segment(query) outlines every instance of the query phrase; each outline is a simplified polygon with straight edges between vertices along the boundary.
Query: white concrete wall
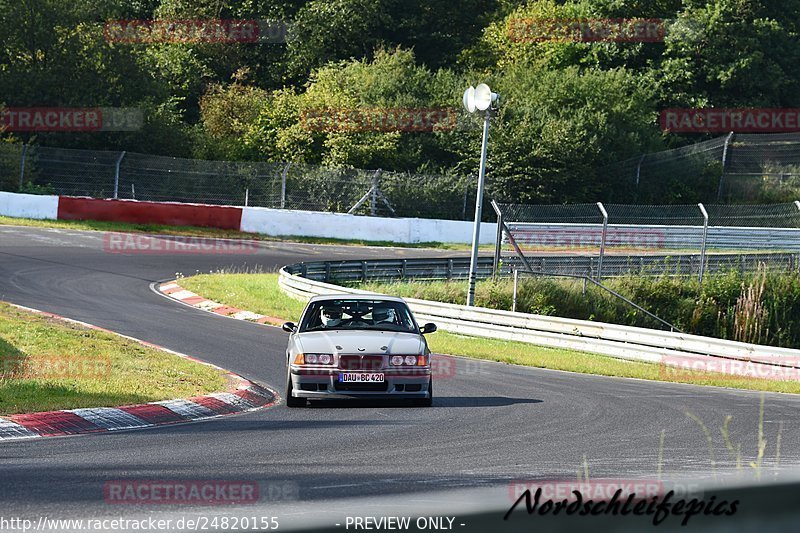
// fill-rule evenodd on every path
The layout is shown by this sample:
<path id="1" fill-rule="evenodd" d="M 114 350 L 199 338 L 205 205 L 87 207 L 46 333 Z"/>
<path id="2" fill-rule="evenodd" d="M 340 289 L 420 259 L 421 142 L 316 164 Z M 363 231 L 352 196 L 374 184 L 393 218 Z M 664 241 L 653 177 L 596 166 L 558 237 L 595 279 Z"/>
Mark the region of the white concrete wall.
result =
<path id="1" fill-rule="evenodd" d="M 401 243 L 438 242 L 455 243 L 472 243 L 473 222 L 434 219 L 370 217 L 335 213 L 274 209 L 255 207 L 244 207 L 242 215 L 241 230 L 275 236 L 300 236 L 389 241 Z M 23 218 L 48 219 L 57 219 L 59 197 L 4 192 L 0 192 L 0 215 Z M 483 223 L 481 230 L 481 244 L 494 244 L 496 233 L 496 223 Z"/>
<path id="2" fill-rule="evenodd" d="M 255 207 L 244 207 L 241 225 L 242 231 L 278 236 L 302 236 L 381 241 L 391 241 L 401 243 L 436 242 L 459 243 L 471 243 L 473 226 L 472 222 L 433 219 L 372 217 L 333 213 L 274 209 Z M 494 243 L 496 235 L 496 223 L 482 223 L 480 243 Z"/>
<path id="3" fill-rule="evenodd" d="M 44 219 L 57 219 L 59 196 L 26 194 L 6 192 L 0 192 L 0 215 L 21 218 Z"/>

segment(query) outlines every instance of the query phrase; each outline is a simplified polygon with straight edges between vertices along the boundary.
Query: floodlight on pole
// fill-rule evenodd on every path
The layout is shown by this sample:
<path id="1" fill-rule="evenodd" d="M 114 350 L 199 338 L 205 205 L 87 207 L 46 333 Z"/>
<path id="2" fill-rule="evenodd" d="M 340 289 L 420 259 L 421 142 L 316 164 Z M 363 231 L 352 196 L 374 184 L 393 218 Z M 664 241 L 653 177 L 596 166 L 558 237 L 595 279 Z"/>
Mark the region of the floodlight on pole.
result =
<path id="1" fill-rule="evenodd" d="M 491 91 L 488 85 L 482 83 L 476 87 L 471 86 L 464 92 L 463 99 L 464 106 L 469 113 L 473 113 L 477 111 L 485 111 L 483 129 L 481 153 L 476 200 L 475 216 L 469 277 L 469 287 L 466 304 L 470 307 L 474 305 L 475 288 L 477 273 L 478 251 L 482 213 L 482 206 L 485 178 L 489 125 L 492 111 L 498 102 L 499 96 Z"/>

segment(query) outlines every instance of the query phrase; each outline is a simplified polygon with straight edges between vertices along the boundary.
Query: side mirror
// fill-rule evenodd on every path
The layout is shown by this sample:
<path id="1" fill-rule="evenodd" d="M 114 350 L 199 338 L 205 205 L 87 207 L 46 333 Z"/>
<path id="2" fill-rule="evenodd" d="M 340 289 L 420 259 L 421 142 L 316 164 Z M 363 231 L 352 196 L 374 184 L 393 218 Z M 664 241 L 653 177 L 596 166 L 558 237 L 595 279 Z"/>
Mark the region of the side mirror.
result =
<path id="1" fill-rule="evenodd" d="M 282 324 L 282 329 L 287 332 L 291 333 L 295 332 L 295 331 L 297 327 L 295 323 L 291 322 L 286 322 Z"/>
<path id="2" fill-rule="evenodd" d="M 420 330 L 422 334 L 432 333 L 436 331 L 437 331 L 437 327 L 435 324 L 431 323 L 426 323 Z"/>

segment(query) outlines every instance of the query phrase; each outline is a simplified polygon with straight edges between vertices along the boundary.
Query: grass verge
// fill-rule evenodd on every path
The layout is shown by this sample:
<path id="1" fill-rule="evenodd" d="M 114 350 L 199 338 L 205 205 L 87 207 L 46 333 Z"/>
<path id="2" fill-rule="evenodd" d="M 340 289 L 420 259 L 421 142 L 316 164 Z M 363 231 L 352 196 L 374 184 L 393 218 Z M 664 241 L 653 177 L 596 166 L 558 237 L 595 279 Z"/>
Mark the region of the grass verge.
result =
<path id="1" fill-rule="evenodd" d="M 226 377 L 219 370 L 154 349 L 115 335 L 19 309 L 0 301 L 0 415 L 91 407 L 107 407 L 194 396 L 226 389 Z"/>
<path id="2" fill-rule="evenodd" d="M 455 355 L 519 365 L 590 374 L 734 388 L 750 390 L 792 393 L 800 393 L 800 381 L 776 381 L 764 379 L 734 378 L 721 374 L 706 372 L 675 372 L 661 365 L 652 363 L 627 361 L 601 355 L 571 350 L 547 348 L 525 343 L 464 336 L 441 331 L 427 336 L 431 350 L 436 353 Z M 258 313 L 297 321 L 305 305 L 291 298 L 281 291 L 277 283 L 278 273 L 240 274 L 221 274 L 203 274 L 182 279 L 178 282 L 185 288 L 212 300 Z"/>
<path id="3" fill-rule="evenodd" d="M 343 239 L 316 237 L 288 236 L 272 236 L 238 231 L 213 228 L 188 226 L 172 226 L 153 224 L 137 224 L 117 222 L 82 220 L 45 220 L 18 218 L 0 216 L 0 225 L 7 225 L 48 228 L 113 232 L 140 233 L 198 237 L 255 240 L 269 242 L 292 242 L 314 244 L 417 248 L 430 248 L 448 250 L 470 250 L 469 244 L 430 242 L 403 244 L 388 241 L 373 241 L 354 239 Z M 481 250 L 494 250 L 494 245 L 482 245 Z"/>

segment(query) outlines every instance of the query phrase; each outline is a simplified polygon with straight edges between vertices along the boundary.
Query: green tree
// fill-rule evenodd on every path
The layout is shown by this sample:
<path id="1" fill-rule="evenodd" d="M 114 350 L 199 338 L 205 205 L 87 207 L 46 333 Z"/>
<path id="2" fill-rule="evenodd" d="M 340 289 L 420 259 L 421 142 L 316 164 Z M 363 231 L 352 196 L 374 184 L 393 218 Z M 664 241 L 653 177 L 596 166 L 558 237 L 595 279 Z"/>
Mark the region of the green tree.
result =
<path id="1" fill-rule="evenodd" d="M 798 35 L 800 20 L 800 2 L 796 0 L 715 0 L 707 2 L 691 0 L 680 14 L 676 31 L 669 37 L 661 72 L 663 89 L 661 98 L 665 105 L 680 105 L 728 107 L 800 107 L 800 77 L 797 72 L 797 66 L 800 61 L 800 42 Z"/>
<path id="2" fill-rule="evenodd" d="M 503 98 L 499 114 L 493 123 L 490 138 L 489 165 L 487 187 L 491 196 L 507 201 L 535 203 L 596 201 L 611 193 L 613 184 L 596 169 L 659 145 L 659 133 L 654 126 L 657 117 L 653 97 L 653 89 L 639 74 L 623 69 L 605 70 L 570 67 L 557 71 L 535 71 L 524 65 L 518 65 L 490 82 Z M 461 141 L 456 149 L 461 157 L 457 172 L 463 175 L 476 172 L 479 151 L 480 131 L 476 123 L 475 132 L 468 142 Z"/>

